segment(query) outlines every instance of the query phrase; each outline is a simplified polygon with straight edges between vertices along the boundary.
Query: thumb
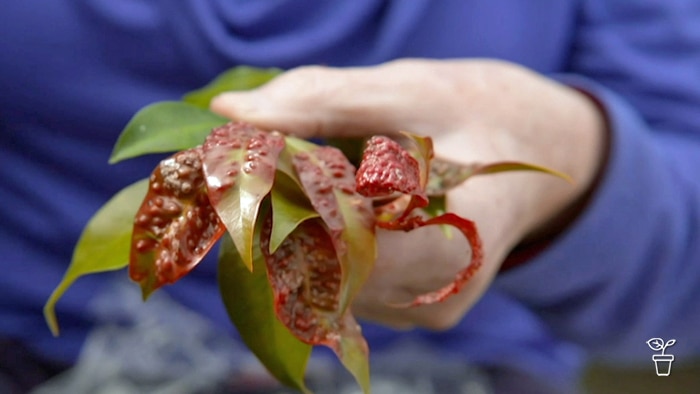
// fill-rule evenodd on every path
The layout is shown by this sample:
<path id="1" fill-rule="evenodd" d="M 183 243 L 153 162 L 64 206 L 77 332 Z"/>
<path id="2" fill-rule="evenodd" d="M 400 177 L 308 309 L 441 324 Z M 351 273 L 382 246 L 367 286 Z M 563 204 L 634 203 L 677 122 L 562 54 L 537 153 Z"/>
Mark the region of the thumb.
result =
<path id="1" fill-rule="evenodd" d="M 228 118 L 253 123 L 259 127 L 277 130 L 304 138 L 315 137 L 354 137 L 406 130 L 424 133 L 429 131 L 416 129 L 431 124 L 425 116 L 425 83 L 416 77 L 415 67 L 388 63 L 382 66 L 359 68 L 335 68 L 316 66 L 302 67 L 288 71 L 260 88 L 245 92 L 230 92 L 219 95 L 211 102 L 211 110 Z"/>

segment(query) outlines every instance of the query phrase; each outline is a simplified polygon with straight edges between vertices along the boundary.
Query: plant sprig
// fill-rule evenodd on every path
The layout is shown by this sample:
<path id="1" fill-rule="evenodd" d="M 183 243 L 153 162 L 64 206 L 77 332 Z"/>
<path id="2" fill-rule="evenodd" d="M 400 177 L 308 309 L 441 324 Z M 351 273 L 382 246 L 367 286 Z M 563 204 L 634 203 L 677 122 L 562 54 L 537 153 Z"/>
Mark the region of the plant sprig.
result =
<path id="1" fill-rule="evenodd" d="M 479 166 L 434 160 L 431 138 L 404 133 L 398 142 L 382 136 L 369 139 L 363 152 L 354 151 L 358 144 L 339 144 L 354 150 L 343 151 L 219 117 L 207 110 L 209 102 L 219 92 L 257 87 L 275 77 L 280 70 L 243 67 L 230 70 L 204 88 L 186 95 L 182 102 L 155 103 L 138 112 L 120 135 L 111 157 L 111 163 L 146 154 L 177 151 L 161 162 L 148 179 L 123 189 L 96 214 L 83 231 L 66 274 L 45 306 L 44 315 L 55 336 L 59 333 L 54 306 L 66 289 L 80 276 L 129 266 L 130 277 L 141 285 L 144 299 L 159 287 L 173 283 L 196 267 L 216 242 L 223 237 L 219 259 L 219 290 L 230 317 L 248 347 L 281 383 L 308 393 L 304 380 L 305 366 L 314 344 L 331 347 L 365 392 L 370 393 L 369 348 L 349 307 L 372 271 L 376 257 L 376 227 L 403 232 L 430 225 L 455 228 L 464 236 L 471 249 L 470 263 L 448 286 L 420 296 L 404 307 L 440 302 L 460 290 L 479 267 L 483 256 L 476 224 L 446 211 L 446 192 L 474 175 L 526 169 L 564 176 L 546 168 L 523 163 L 507 162 Z M 363 157 L 357 171 L 346 157 Z M 420 208 L 432 215 L 426 219 L 416 213 Z"/>

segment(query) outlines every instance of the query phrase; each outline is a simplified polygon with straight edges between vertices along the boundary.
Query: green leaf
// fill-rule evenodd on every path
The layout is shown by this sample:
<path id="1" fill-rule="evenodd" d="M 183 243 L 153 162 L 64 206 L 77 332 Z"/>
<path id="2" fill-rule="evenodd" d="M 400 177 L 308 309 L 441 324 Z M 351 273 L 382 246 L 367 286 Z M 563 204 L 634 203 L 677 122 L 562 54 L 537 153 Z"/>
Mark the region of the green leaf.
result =
<path id="1" fill-rule="evenodd" d="M 254 229 L 261 203 L 273 186 L 277 165 L 278 157 L 284 146 L 285 140 L 279 133 L 260 130 L 249 124 L 232 122 L 216 129 L 208 136 L 203 147 L 203 159 L 209 199 L 232 238 L 247 267 L 252 270 L 252 250 Z"/>
<path id="2" fill-rule="evenodd" d="M 275 182 L 271 192 L 271 197 L 273 221 L 269 252 L 274 253 L 287 236 L 302 222 L 311 218 L 320 216 L 313 208 L 307 198 L 299 187 L 297 183 L 292 180 L 285 174 L 278 171 L 276 175 Z"/>
<path id="3" fill-rule="evenodd" d="M 429 203 L 423 210 L 431 217 L 436 217 L 447 213 L 447 201 L 445 195 L 441 195 L 437 196 L 429 197 Z M 452 239 L 453 233 L 452 235 L 451 227 L 447 225 L 441 225 L 440 228 L 443 233 L 447 239 Z"/>
<path id="4" fill-rule="evenodd" d="M 225 124 L 228 120 L 207 110 L 186 103 L 165 101 L 149 105 L 140 110 L 130 121 L 120 135 L 111 155 L 109 162 L 113 164 L 123 160 L 146 154 L 177 151 L 191 148 L 202 143 L 212 128 Z"/>
<path id="5" fill-rule="evenodd" d="M 360 164 L 367 139 L 366 137 L 334 137 L 326 139 L 327 144 L 336 148 L 340 149 L 352 164 L 357 167 Z"/>
<path id="6" fill-rule="evenodd" d="M 430 170 L 430 174 L 426 192 L 429 196 L 443 195 L 449 190 L 461 184 L 471 177 L 477 175 L 482 175 L 493 174 L 502 172 L 523 171 L 530 171 L 539 172 L 555 176 L 571 183 L 573 182 L 572 178 L 566 174 L 560 172 L 546 167 L 528 163 L 511 161 L 497 162 L 483 165 L 478 163 L 466 164 L 459 163 L 444 159 L 436 158 L 432 163 Z"/>
<path id="7" fill-rule="evenodd" d="M 525 171 L 531 171 L 544 173 L 558 177 L 568 182 L 572 183 L 573 179 L 568 175 L 550 168 L 533 164 L 521 162 L 503 161 L 505 162 L 499 162 L 478 166 L 475 170 L 473 175 L 481 175 L 492 174 L 502 172 Z"/>
<path id="8" fill-rule="evenodd" d="M 347 313 L 342 325 L 344 329 L 341 333 L 341 337 L 334 350 L 338 355 L 340 360 L 343 365 L 353 376 L 362 389 L 363 393 L 367 394 L 371 393 L 369 358 L 369 349 L 366 341 L 362 335 L 361 330 L 351 313 Z"/>
<path id="9" fill-rule="evenodd" d="M 237 91 L 253 89 L 266 83 L 281 73 L 282 69 L 272 68 L 263 69 L 244 66 L 240 66 L 229 70 L 221 74 L 214 80 L 202 88 L 189 93 L 183 97 L 183 101 L 204 109 L 208 109 L 211 101 L 214 97 L 224 92 L 231 91 Z"/>
<path id="10" fill-rule="evenodd" d="M 302 342 L 293 335 L 277 318 L 273 301 L 273 294 L 266 272 L 265 263 L 261 254 L 257 235 L 253 263 L 253 273 L 247 269 L 230 237 L 225 236 L 222 243 L 218 269 L 218 279 L 222 298 L 230 318 L 245 343 L 272 375 L 279 381 L 287 386 L 297 389 L 305 393 L 310 393 L 303 382 L 306 365 L 311 353 L 312 346 Z"/>
<path id="11" fill-rule="evenodd" d="M 52 293 L 44 308 L 44 315 L 50 329 L 56 337 L 59 333 L 59 328 L 55 313 L 55 305 L 72 283 L 81 276 L 89 274 L 121 269 L 127 266 L 129 259 L 129 252 L 134 216 L 147 191 L 148 180 L 144 179 L 125 188 L 113 197 L 92 217 L 83 231 L 73 253 L 72 261 L 60 283 Z"/>

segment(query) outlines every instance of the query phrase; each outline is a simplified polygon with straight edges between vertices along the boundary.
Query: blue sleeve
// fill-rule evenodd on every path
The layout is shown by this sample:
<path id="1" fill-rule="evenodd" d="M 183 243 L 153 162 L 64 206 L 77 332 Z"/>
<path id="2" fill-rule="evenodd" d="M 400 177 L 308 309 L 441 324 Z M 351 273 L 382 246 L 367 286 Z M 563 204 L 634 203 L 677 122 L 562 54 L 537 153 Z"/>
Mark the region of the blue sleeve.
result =
<path id="1" fill-rule="evenodd" d="M 649 338 L 678 339 L 672 351 L 678 357 L 700 354 L 700 208 L 700 14 L 700 3 L 693 1 L 635 2 L 601 0 L 588 2 L 584 7 L 581 28 L 578 33 L 569 75 L 557 76 L 563 82 L 588 92 L 600 101 L 607 116 L 611 138 L 609 156 L 601 181 L 584 213 L 543 252 L 526 264 L 503 273 L 495 285 L 535 310 L 561 335 L 592 350 L 597 356 L 618 361 L 650 357 L 651 351 L 645 343 Z"/>

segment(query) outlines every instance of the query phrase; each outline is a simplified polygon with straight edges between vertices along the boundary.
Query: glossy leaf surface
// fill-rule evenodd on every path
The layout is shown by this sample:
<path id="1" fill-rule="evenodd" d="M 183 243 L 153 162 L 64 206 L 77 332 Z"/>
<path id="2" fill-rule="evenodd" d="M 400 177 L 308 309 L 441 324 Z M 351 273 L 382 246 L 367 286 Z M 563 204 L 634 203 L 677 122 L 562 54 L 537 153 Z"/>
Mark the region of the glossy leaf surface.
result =
<path id="1" fill-rule="evenodd" d="M 274 181 L 279 153 L 284 147 L 284 137 L 279 133 L 260 130 L 249 124 L 231 122 L 212 131 L 203 145 L 203 168 L 206 179 L 209 199 L 232 238 L 246 266 L 252 269 L 252 250 L 254 229 L 260 205 L 265 196 L 270 192 Z"/>
<path id="2" fill-rule="evenodd" d="M 254 249 L 253 264 L 254 268 L 252 272 L 246 267 L 229 236 L 225 236 L 222 241 L 218 269 L 218 280 L 222 299 L 231 320 L 236 327 L 242 340 L 276 379 L 287 386 L 297 389 L 303 392 L 308 392 L 304 382 L 304 376 L 306 365 L 311 353 L 312 346 L 299 340 L 277 319 L 274 305 L 272 289 L 268 280 L 265 263 L 257 240 Z"/>
<path id="3" fill-rule="evenodd" d="M 109 160 L 111 164 L 130 158 L 146 154 L 178 151 L 188 149 L 201 144 L 212 129 L 227 122 L 227 119 L 217 115 L 207 110 L 186 103 L 165 101 L 153 104 L 143 108 L 130 121 L 120 135 Z"/>
<path id="4" fill-rule="evenodd" d="M 140 203 L 146 194 L 148 186 L 148 180 L 144 179 L 125 188 L 110 199 L 90 220 L 83 231 L 73 253 L 72 261 L 60 283 L 51 295 L 44 308 L 44 316 L 53 334 L 58 336 L 59 332 L 57 320 L 55 314 L 55 304 L 75 280 L 84 275 L 120 269 L 126 267 L 129 261 L 129 250 L 134 216 Z"/>
<path id="5" fill-rule="evenodd" d="M 370 200 L 355 191 L 354 168 L 339 150 L 330 146 L 319 147 L 304 142 L 299 144 L 288 138 L 288 145 L 293 153 L 293 166 L 305 192 L 314 208 L 326 224 L 341 263 L 343 275 L 342 294 L 340 301 L 340 308 L 343 312 L 349 305 L 371 272 L 376 256 L 376 240 L 374 230 L 374 215 Z"/>
<path id="6" fill-rule="evenodd" d="M 208 198 L 201 163 L 201 147 L 180 152 L 161 162 L 150 176 L 148 192 L 136 215 L 131 245 L 129 274 L 132 279 L 141 285 L 144 300 L 156 289 L 165 284 L 173 283 L 193 269 L 202 259 L 223 233 L 224 228 Z"/>
<path id="7" fill-rule="evenodd" d="M 331 235 L 323 220 L 313 219 L 305 221 L 295 228 L 274 253 L 269 253 L 269 238 L 271 234 L 272 223 L 269 219 L 264 222 L 261 238 L 261 249 L 266 261 L 268 276 L 273 289 L 275 308 L 278 319 L 298 338 L 306 343 L 316 345 L 322 344 L 333 349 L 343 363 L 355 377 L 364 390 L 368 393 L 369 385 L 368 348 L 360 329 L 348 310 L 341 310 L 341 299 L 343 295 L 343 273 L 341 263 Z"/>
<path id="8" fill-rule="evenodd" d="M 284 173 L 277 172 L 274 186 L 271 192 L 272 216 L 273 221 L 270 239 L 270 248 L 269 252 L 274 253 L 287 236 L 302 222 L 312 218 L 319 217 L 319 215 L 313 208 L 301 189 L 298 184 L 293 181 Z"/>
<path id="9" fill-rule="evenodd" d="M 258 68 L 243 66 L 239 66 L 223 73 L 211 82 L 202 88 L 186 94 L 183 98 L 184 102 L 194 105 L 203 109 L 208 109 L 211 101 L 215 96 L 228 91 L 236 91 L 253 89 L 266 83 L 281 73 L 282 69 L 272 68 Z"/>

